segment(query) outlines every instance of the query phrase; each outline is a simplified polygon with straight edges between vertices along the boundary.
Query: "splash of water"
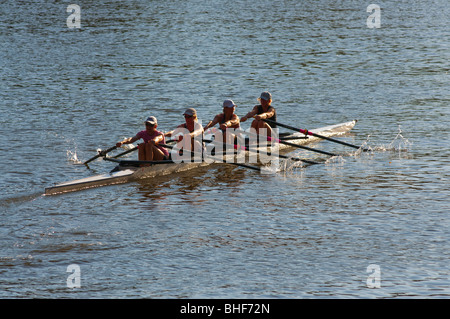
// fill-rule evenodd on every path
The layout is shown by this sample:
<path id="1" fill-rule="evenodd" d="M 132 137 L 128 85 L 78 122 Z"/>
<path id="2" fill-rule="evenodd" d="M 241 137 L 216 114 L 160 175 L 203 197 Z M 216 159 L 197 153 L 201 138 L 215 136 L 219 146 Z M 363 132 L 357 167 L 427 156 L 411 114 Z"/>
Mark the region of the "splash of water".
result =
<path id="1" fill-rule="evenodd" d="M 78 159 L 76 151 L 67 150 L 66 152 L 68 161 L 72 162 L 76 164 L 82 164 L 82 162 Z"/>
<path id="2" fill-rule="evenodd" d="M 401 127 L 399 126 L 397 135 L 392 142 L 388 145 L 387 149 L 393 151 L 404 152 L 408 152 L 411 148 L 413 143 L 403 136 L 402 133 Z"/>
<path id="3" fill-rule="evenodd" d="M 371 135 L 368 135 L 366 139 L 361 145 L 359 149 L 353 153 L 352 153 L 349 155 L 357 156 L 361 155 L 363 153 L 372 154 L 374 150 L 370 145 L 369 147 L 369 143 Z M 367 149 L 368 151 L 369 152 L 365 152 L 362 150 Z"/>
<path id="4" fill-rule="evenodd" d="M 75 164 L 82 164 L 83 162 L 78 159 L 77 150 L 77 145 L 74 139 L 65 137 L 65 136 L 57 132 L 47 131 L 46 133 L 53 138 L 61 139 L 62 140 L 67 144 L 73 145 L 76 148 L 73 151 L 69 149 L 67 150 L 66 151 L 67 160 Z"/>
<path id="5" fill-rule="evenodd" d="M 302 170 L 302 169 L 306 167 L 306 166 L 303 162 L 299 161 L 296 161 L 288 159 L 282 160 L 280 158 L 279 165 L 279 170 L 280 172 L 284 172 L 285 175 L 290 174 L 298 169 Z"/>
<path id="6" fill-rule="evenodd" d="M 343 156 L 339 155 L 341 156 L 333 156 L 327 159 L 325 162 L 326 165 L 341 166 L 343 166 L 344 165 L 346 161 Z"/>
<path id="7" fill-rule="evenodd" d="M 349 155 L 358 156 L 364 153 L 366 155 L 370 155 L 376 152 L 400 152 L 398 153 L 408 152 L 411 148 L 413 143 L 403 136 L 402 131 L 399 125 L 397 134 L 393 140 L 387 145 L 382 144 L 375 146 L 370 146 L 369 144 L 371 136 L 372 135 L 368 135 L 366 141 L 363 142 L 360 148 L 355 152 Z M 368 149 L 370 152 L 364 152 L 363 149 Z"/>

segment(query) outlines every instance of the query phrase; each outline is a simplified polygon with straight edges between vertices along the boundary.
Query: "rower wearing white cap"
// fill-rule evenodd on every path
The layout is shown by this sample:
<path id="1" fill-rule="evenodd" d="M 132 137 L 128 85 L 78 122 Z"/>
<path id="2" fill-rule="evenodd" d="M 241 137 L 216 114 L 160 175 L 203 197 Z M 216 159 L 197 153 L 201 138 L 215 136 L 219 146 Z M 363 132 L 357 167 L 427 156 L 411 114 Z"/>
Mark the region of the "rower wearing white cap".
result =
<path id="1" fill-rule="evenodd" d="M 193 108 L 188 108 L 184 113 L 185 123 L 179 125 L 176 129 L 169 132 L 165 133 L 165 136 L 170 136 L 175 135 L 178 133 L 186 133 L 179 129 L 188 129 L 191 141 L 191 145 L 189 149 L 193 151 L 198 150 L 202 150 L 203 146 L 203 135 L 204 131 L 202 125 L 198 122 L 197 111 Z M 186 140 L 184 140 L 183 144 L 177 147 L 184 147 L 186 150 L 188 146 L 186 143 Z M 177 138 L 179 142 L 183 141 L 184 137 L 182 135 Z M 196 148 L 195 144 L 198 144 Z"/>
<path id="2" fill-rule="evenodd" d="M 223 102 L 223 113 L 217 114 L 212 121 L 209 122 L 204 128 L 205 131 L 210 128 L 218 124 L 220 125 L 220 129 L 224 132 L 224 143 L 233 143 L 234 139 L 234 135 L 230 134 L 229 136 L 229 140 L 225 139 L 226 137 L 226 128 L 240 128 L 240 121 L 238 115 L 234 113 L 237 106 L 232 100 L 228 99 Z"/>
<path id="3" fill-rule="evenodd" d="M 240 122 L 245 122 L 248 118 L 255 117 L 251 125 L 258 133 L 261 128 L 266 128 L 267 132 L 267 135 L 271 135 L 272 129 L 276 128 L 276 124 L 269 124 L 266 122 L 262 121 L 262 119 L 270 119 L 276 122 L 276 112 L 275 108 L 271 104 L 272 100 L 272 96 L 269 92 L 265 91 L 266 92 L 262 92 L 258 100 L 260 103 L 259 105 L 255 105 L 252 110 L 248 114 L 241 118 Z"/>
<path id="4" fill-rule="evenodd" d="M 161 160 L 169 158 L 169 153 L 167 149 L 157 144 L 165 144 L 165 137 L 163 133 L 157 130 L 157 126 L 158 126 L 156 117 L 150 116 L 145 120 L 146 129 L 137 133 L 134 137 L 125 139 L 123 141 L 116 143 L 116 147 L 120 147 L 124 144 L 130 144 L 140 139 L 144 139 L 144 142 L 138 145 L 138 156 L 139 160 L 146 160 L 150 161 L 155 160 Z"/>

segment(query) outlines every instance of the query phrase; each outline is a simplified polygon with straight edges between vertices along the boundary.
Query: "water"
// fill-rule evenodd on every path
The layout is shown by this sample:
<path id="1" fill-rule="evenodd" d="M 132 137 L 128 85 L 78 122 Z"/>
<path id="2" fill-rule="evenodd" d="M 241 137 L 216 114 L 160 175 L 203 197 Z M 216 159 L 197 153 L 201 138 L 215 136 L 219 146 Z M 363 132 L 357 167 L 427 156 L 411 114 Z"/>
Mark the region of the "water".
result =
<path id="1" fill-rule="evenodd" d="M 448 271 L 449 247 L 449 129 L 449 9 L 446 1 L 382 1 L 380 29 L 368 29 L 366 6 L 359 1 L 184 1 L 81 2 L 81 29 L 68 29 L 66 3 L 6 1 L 0 5 L 0 111 L 1 197 L 0 296 L 4 298 L 448 298 L 450 294 Z M 287 162 L 287 170 L 274 175 L 264 175 L 231 166 L 215 166 L 167 177 L 55 196 L 41 196 L 46 186 L 111 170 L 111 164 L 97 159 L 89 170 L 78 164 L 94 156 L 98 148 L 105 149 L 141 130 L 146 116 L 157 115 L 160 129 L 166 131 L 183 122 L 182 111 L 187 107 L 195 107 L 204 123 L 220 112 L 223 99 L 232 98 L 241 117 L 247 113 L 263 90 L 271 91 L 280 122 L 306 129 L 358 119 L 352 134 L 341 138 L 349 143 L 371 147 L 376 152 L 359 154 L 344 146 L 324 141 L 315 147 L 345 155 L 324 164 L 302 168 Z M 80 268 L 80 288 L 67 288 L 68 266 L 74 264 Z M 379 288 L 368 288 L 372 263 L 380 267 Z M 290 155 L 324 160 L 323 155 L 297 150 Z"/>

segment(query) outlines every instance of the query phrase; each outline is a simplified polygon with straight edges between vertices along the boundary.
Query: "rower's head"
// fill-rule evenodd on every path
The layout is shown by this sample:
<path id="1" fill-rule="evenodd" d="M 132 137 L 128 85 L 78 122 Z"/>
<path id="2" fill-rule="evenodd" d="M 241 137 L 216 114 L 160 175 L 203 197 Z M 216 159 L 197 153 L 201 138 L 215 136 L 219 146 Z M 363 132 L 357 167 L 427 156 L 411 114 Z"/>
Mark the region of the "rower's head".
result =
<path id="1" fill-rule="evenodd" d="M 156 117 L 152 116 L 151 116 L 146 119 L 145 123 L 147 131 L 153 132 L 152 131 L 156 130 L 157 126 L 157 121 Z"/>
<path id="2" fill-rule="evenodd" d="M 186 122 L 191 121 L 197 121 L 197 114 L 195 109 L 193 108 L 188 108 L 184 113 L 184 115 Z"/>
<path id="3" fill-rule="evenodd" d="M 223 111 L 225 114 L 228 113 L 234 113 L 236 106 L 237 106 L 232 100 L 228 99 L 223 102 Z"/>
<path id="4" fill-rule="evenodd" d="M 267 106 L 271 104 L 272 100 L 272 96 L 270 92 L 266 91 L 263 91 L 258 99 L 258 100 L 263 106 L 267 105 Z"/>

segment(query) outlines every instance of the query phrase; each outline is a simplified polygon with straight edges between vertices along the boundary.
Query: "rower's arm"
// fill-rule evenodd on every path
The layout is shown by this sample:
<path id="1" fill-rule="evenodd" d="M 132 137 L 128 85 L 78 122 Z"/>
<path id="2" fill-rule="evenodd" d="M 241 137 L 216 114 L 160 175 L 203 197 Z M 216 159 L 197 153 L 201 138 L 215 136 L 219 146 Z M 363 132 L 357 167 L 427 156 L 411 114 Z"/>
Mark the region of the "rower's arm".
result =
<path id="1" fill-rule="evenodd" d="M 204 132 L 205 131 L 211 127 L 212 127 L 218 123 L 219 121 L 218 116 L 215 116 L 213 120 L 208 123 L 204 128 Z"/>
<path id="2" fill-rule="evenodd" d="M 135 136 L 131 138 L 127 138 L 120 142 L 116 143 L 117 148 L 118 147 L 120 147 L 124 144 L 129 144 L 133 143 L 141 138 L 137 136 Z"/>
<path id="3" fill-rule="evenodd" d="M 223 123 L 224 125 L 224 127 L 221 126 L 222 129 L 236 125 L 239 125 L 240 121 L 238 116 L 235 114 L 233 114 L 232 118 L 230 120 Z"/>
<path id="4" fill-rule="evenodd" d="M 162 142 L 164 138 L 164 134 L 161 134 L 159 135 L 154 138 L 153 139 L 153 140 L 155 144 L 156 145 Z"/>
<path id="5" fill-rule="evenodd" d="M 182 124 L 178 126 L 176 126 L 178 127 L 174 130 L 164 133 L 165 136 L 170 137 L 174 134 L 179 133 L 179 130 L 177 129 L 184 127 L 184 125 Z"/>
<path id="6" fill-rule="evenodd" d="M 267 112 L 259 114 L 257 117 L 254 117 L 259 120 L 262 119 L 267 119 L 273 117 L 275 113 L 275 110 L 272 106 Z"/>
<path id="7" fill-rule="evenodd" d="M 257 106 L 255 106 L 252 110 L 243 117 L 241 118 L 240 122 L 245 122 L 247 119 L 252 117 L 256 115 L 257 113 Z"/>
<path id="8" fill-rule="evenodd" d="M 232 126 L 237 125 L 240 123 L 240 119 L 239 118 L 235 113 L 230 121 L 227 121 L 228 124 L 229 122 L 228 126 Z"/>

